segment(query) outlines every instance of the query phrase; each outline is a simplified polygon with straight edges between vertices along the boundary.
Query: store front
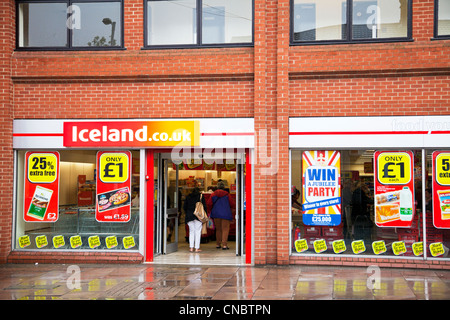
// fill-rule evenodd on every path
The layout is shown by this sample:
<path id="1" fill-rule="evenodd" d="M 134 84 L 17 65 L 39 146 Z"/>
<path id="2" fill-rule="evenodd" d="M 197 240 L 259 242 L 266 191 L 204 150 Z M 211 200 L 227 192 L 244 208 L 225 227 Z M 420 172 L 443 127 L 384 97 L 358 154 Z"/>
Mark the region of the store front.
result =
<path id="1" fill-rule="evenodd" d="M 141 256 L 141 261 L 152 262 L 158 255 L 169 255 L 180 250 L 178 246 L 186 241 L 189 230 L 184 225 L 183 201 L 194 185 L 198 186 L 206 199 L 221 179 L 237 205 L 233 209 L 234 219 L 230 229 L 235 255 L 243 257 L 246 263 L 251 263 L 252 242 L 251 219 L 251 165 L 249 161 L 253 147 L 253 118 L 238 119 L 128 120 L 14 120 L 13 144 L 15 159 L 14 220 L 12 253 L 25 252 L 30 254 L 51 253 L 57 261 L 62 256 L 83 252 L 95 255 L 122 254 L 132 253 Z M 214 225 L 212 221 L 208 226 L 207 242 L 214 241 Z"/>
<path id="2" fill-rule="evenodd" d="M 349 259 L 366 258 L 405 259 L 405 263 L 423 263 L 427 261 L 447 261 L 450 245 L 450 228 L 448 211 L 450 186 L 450 152 L 448 139 L 450 132 L 450 116 L 400 116 L 396 117 L 344 117 L 322 118 L 290 118 L 290 135 L 291 235 L 291 262 L 297 263 L 306 257 L 327 257 L 334 260 L 338 257 Z"/>

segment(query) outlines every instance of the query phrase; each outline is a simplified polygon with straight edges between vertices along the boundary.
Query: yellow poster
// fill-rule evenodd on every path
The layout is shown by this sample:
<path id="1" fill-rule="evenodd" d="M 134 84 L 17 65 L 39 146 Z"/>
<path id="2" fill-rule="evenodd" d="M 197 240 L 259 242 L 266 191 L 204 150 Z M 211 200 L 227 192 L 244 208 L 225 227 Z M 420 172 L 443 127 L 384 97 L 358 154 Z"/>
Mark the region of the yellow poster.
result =
<path id="1" fill-rule="evenodd" d="M 93 249 L 99 247 L 101 244 L 100 239 L 98 235 L 94 235 L 96 236 L 90 236 L 88 239 L 88 243 L 90 248 Z"/>
<path id="2" fill-rule="evenodd" d="M 116 236 L 109 236 L 105 238 L 105 242 L 108 249 L 110 249 L 116 247 L 117 247 L 118 243 L 117 238 Z"/>
<path id="3" fill-rule="evenodd" d="M 129 237 L 125 237 L 122 239 L 123 245 L 123 246 L 125 249 L 129 249 L 135 246 L 135 244 L 134 237 L 132 236 L 127 236 Z"/>
<path id="4" fill-rule="evenodd" d="M 82 246 L 82 241 L 81 236 L 77 235 L 70 237 L 70 242 L 71 248 L 73 248 L 74 249 Z"/>
<path id="5" fill-rule="evenodd" d="M 341 222 L 341 204 L 340 183 L 341 179 L 340 174 L 340 152 L 336 151 L 304 151 L 302 157 L 302 172 L 303 180 L 302 189 L 303 187 L 302 198 L 303 222 L 305 225 L 318 226 L 338 226 Z"/>
<path id="6" fill-rule="evenodd" d="M 320 253 L 326 251 L 327 249 L 326 241 L 323 239 L 318 239 L 320 240 L 315 240 L 313 244 L 315 252 L 318 253 Z"/>
<path id="7" fill-rule="evenodd" d="M 416 242 L 412 244 L 412 249 L 415 256 L 419 256 L 423 255 L 423 251 L 424 247 L 423 246 L 423 242 Z"/>
<path id="8" fill-rule="evenodd" d="M 394 255 L 398 255 L 406 253 L 407 250 L 404 242 L 402 241 L 392 242 L 392 248 Z"/>
<path id="9" fill-rule="evenodd" d="M 387 251 L 385 243 L 383 240 L 379 240 L 381 241 L 375 241 L 372 243 L 372 247 L 374 254 L 378 255 L 386 252 Z"/>
<path id="10" fill-rule="evenodd" d="M 306 239 L 299 239 L 295 241 L 295 248 L 297 253 L 300 253 L 308 250 L 308 244 Z"/>
<path id="11" fill-rule="evenodd" d="M 46 236 L 44 235 L 40 235 L 35 238 L 36 247 L 38 248 L 42 248 L 48 245 L 48 241 Z"/>
<path id="12" fill-rule="evenodd" d="M 29 246 L 31 245 L 31 241 L 29 235 L 26 235 L 19 237 L 18 241 L 19 245 L 20 248 L 24 248 Z"/>
<path id="13" fill-rule="evenodd" d="M 52 238 L 52 240 L 54 248 L 59 248 L 64 246 L 65 244 L 64 236 L 62 235 L 57 235 Z"/>
<path id="14" fill-rule="evenodd" d="M 435 242 L 437 243 L 432 243 L 429 245 L 430 251 L 432 256 L 435 257 L 442 255 L 445 253 L 443 245 L 441 242 Z"/>
<path id="15" fill-rule="evenodd" d="M 365 252 L 366 248 L 363 240 L 356 240 L 352 242 L 351 246 L 354 254 L 359 254 Z"/>
<path id="16" fill-rule="evenodd" d="M 334 253 L 338 254 L 346 251 L 346 246 L 344 240 L 336 240 L 332 242 L 332 245 Z"/>

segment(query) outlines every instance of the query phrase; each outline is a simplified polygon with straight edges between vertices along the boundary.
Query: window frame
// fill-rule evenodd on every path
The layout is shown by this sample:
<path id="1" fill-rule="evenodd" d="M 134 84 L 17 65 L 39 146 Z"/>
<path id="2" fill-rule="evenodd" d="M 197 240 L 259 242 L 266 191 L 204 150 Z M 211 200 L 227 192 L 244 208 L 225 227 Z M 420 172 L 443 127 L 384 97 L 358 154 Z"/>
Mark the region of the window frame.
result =
<path id="1" fill-rule="evenodd" d="M 149 1 L 167 1 L 165 0 L 143 0 L 144 6 L 144 45 L 142 49 L 148 49 L 152 50 L 159 49 L 178 49 L 201 48 L 218 48 L 241 47 L 250 47 L 254 46 L 254 34 L 255 0 L 251 0 L 252 4 L 252 21 L 251 34 L 252 40 L 251 42 L 231 43 L 212 43 L 202 44 L 202 26 L 203 0 L 196 0 L 196 27 L 195 25 L 197 31 L 196 42 L 195 44 L 180 44 L 148 45 L 148 5 Z"/>
<path id="2" fill-rule="evenodd" d="M 121 50 L 125 50 L 124 43 L 124 0 L 16 0 L 16 16 L 15 20 L 16 24 L 16 51 L 102 51 Z M 66 27 L 67 42 L 66 46 L 51 46 L 29 47 L 20 47 L 19 21 L 19 8 L 20 4 L 29 3 L 45 3 L 49 4 L 54 3 L 65 3 L 68 7 L 75 3 L 101 3 L 104 2 L 116 2 L 120 4 L 120 13 L 121 21 L 120 25 L 115 28 L 119 29 L 121 33 L 120 38 L 121 46 L 73 46 L 72 41 L 73 34 L 71 29 Z M 68 12 L 66 19 L 70 19 L 70 15 Z"/>
<path id="3" fill-rule="evenodd" d="M 432 40 L 441 40 L 450 39 L 450 33 L 445 35 L 439 35 L 438 32 L 439 25 L 438 27 L 439 19 L 439 1 L 441 0 L 434 0 L 434 19 L 433 32 L 433 36 Z"/>
<path id="4" fill-rule="evenodd" d="M 372 39 L 373 38 L 361 39 L 353 39 L 353 0 L 346 0 L 347 10 L 346 15 L 347 15 L 345 32 L 346 30 L 347 39 L 328 40 L 298 41 L 294 40 L 294 0 L 290 0 L 290 46 L 315 45 L 340 44 L 350 44 L 373 43 L 403 42 L 410 42 L 414 41 L 412 34 L 412 0 L 408 0 L 407 6 L 408 10 L 407 19 L 407 37 L 380 38 Z"/>

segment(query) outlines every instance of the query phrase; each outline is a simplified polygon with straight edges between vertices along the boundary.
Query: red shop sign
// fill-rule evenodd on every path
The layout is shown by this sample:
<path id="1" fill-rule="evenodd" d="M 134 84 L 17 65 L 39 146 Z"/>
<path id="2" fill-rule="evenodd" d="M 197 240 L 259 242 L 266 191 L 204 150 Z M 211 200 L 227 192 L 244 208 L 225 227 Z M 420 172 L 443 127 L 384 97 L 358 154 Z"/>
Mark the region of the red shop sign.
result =
<path id="1" fill-rule="evenodd" d="M 96 200 L 96 220 L 100 222 L 129 222 L 131 215 L 131 177 L 132 159 L 130 151 L 99 151 L 97 154 L 97 177 Z"/>
<path id="2" fill-rule="evenodd" d="M 24 220 L 28 222 L 55 222 L 58 220 L 59 198 L 59 184 L 60 156 L 58 152 L 26 152 L 25 157 L 25 172 L 24 195 Z"/>
<path id="3" fill-rule="evenodd" d="M 374 174 L 375 178 L 374 185 L 375 222 L 378 227 L 402 227 L 407 228 L 411 227 L 415 211 L 414 188 L 414 156 L 412 151 L 377 151 L 374 155 Z"/>

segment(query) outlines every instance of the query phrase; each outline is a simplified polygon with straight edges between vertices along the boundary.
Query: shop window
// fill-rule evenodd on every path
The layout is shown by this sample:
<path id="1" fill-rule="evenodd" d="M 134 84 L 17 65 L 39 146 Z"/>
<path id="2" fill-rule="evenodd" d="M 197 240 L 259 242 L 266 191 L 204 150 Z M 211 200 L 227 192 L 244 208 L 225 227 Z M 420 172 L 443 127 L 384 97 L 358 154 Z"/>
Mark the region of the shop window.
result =
<path id="1" fill-rule="evenodd" d="M 118 250 L 135 251 L 139 249 L 139 166 L 140 156 L 138 151 L 132 151 L 130 158 L 130 173 L 125 176 L 126 170 L 117 166 L 122 176 L 126 177 L 131 189 L 125 187 L 126 200 L 119 204 L 118 193 L 114 190 L 100 191 L 97 182 L 97 151 L 87 150 L 58 151 L 59 160 L 48 160 L 55 156 L 53 152 L 33 152 L 17 151 L 17 172 L 15 234 L 15 250 L 68 250 L 72 251 L 87 250 Z M 56 187 L 47 180 L 40 182 L 40 177 L 37 173 L 43 172 L 45 174 L 57 169 L 59 165 L 59 177 L 50 175 L 56 179 Z M 114 165 L 109 165 L 107 174 L 111 175 Z M 41 190 L 45 191 L 40 197 L 37 192 Z M 112 184 L 108 189 L 116 189 L 115 185 Z M 107 198 L 106 204 L 100 201 Z"/>
<path id="2" fill-rule="evenodd" d="M 450 201 L 450 158 L 450 152 L 429 150 L 425 151 L 426 163 L 422 163 L 422 150 L 379 151 L 375 150 L 344 150 L 324 151 L 292 150 L 291 155 L 292 253 L 297 254 L 347 254 L 355 256 L 397 256 L 410 257 L 447 258 L 450 246 L 450 216 L 448 208 Z M 437 182 L 433 172 L 441 177 Z M 423 181 L 423 174 L 427 178 Z M 424 206 L 422 199 L 426 201 Z"/>
<path id="3" fill-rule="evenodd" d="M 226 1 L 222 0 L 180 0 L 170 1 L 146 0 L 145 15 L 146 15 L 145 42 L 145 47 L 178 46 L 210 46 L 235 45 L 245 45 L 252 44 L 253 24 L 253 1 L 249 0 L 231 0 Z"/>
<path id="4" fill-rule="evenodd" d="M 17 7 L 17 49 L 49 50 L 68 49 L 115 49 L 123 47 L 123 1 L 104 0 L 86 1 L 81 0 L 75 1 L 69 0 L 67 1 L 55 1 L 37 2 L 19 1 Z"/>
<path id="5" fill-rule="evenodd" d="M 435 38 L 450 38 L 450 0 L 435 0 Z"/>
<path id="6" fill-rule="evenodd" d="M 387 41 L 398 41 L 411 39 L 411 0 L 403 0 L 388 1 L 380 0 L 348 0 L 334 1 L 292 0 L 292 7 L 291 42 L 295 44 L 325 42 L 340 42 Z"/>

